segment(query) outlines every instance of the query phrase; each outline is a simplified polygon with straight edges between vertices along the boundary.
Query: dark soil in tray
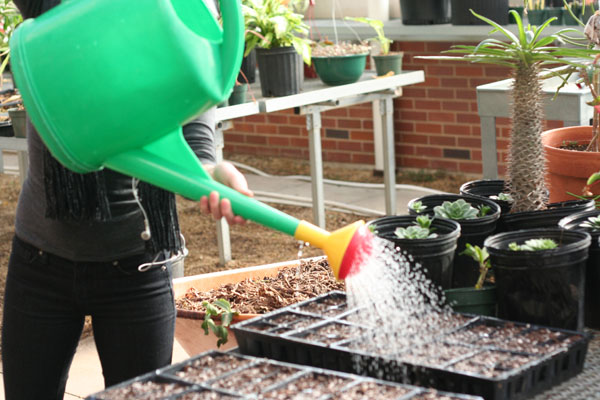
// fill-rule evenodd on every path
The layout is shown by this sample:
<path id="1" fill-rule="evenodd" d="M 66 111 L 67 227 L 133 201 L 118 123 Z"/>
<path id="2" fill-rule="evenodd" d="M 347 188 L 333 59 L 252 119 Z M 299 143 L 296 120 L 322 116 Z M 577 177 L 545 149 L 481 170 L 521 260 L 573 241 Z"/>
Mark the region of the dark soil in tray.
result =
<path id="1" fill-rule="evenodd" d="M 338 315 L 346 311 L 347 309 L 347 305 L 345 299 L 340 297 L 341 298 L 330 297 L 332 298 L 326 298 L 322 301 L 316 302 L 312 302 L 298 308 L 299 311 L 320 315 L 326 317 L 330 317 Z"/>
<path id="2" fill-rule="evenodd" d="M 394 399 L 407 394 L 411 391 L 407 388 L 398 386 L 384 385 L 376 384 L 372 382 L 363 382 L 343 392 L 336 394 L 335 399 L 341 400 L 364 399 Z"/>
<path id="3" fill-rule="evenodd" d="M 193 383 L 201 383 L 207 381 L 243 366 L 250 364 L 250 360 L 230 355 L 220 355 L 215 357 L 209 355 L 199 359 L 197 359 L 186 365 L 176 372 L 177 377 Z"/>
<path id="4" fill-rule="evenodd" d="M 260 392 L 271 386 L 284 381 L 301 370 L 289 367 L 265 363 L 246 368 L 240 371 L 227 376 L 226 378 L 218 380 L 210 385 L 213 387 L 230 391 L 233 391 L 247 395 Z"/>
<path id="5" fill-rule="evenodd" d="M 341 388 L 352 382 L 352 380 L 336 376 L 315 373 L 311 373 L 297 379 L 282 387 L 262 394 L 260 398 L 269 399 L 292 399 L 296 400 L 305 399 L 315 399 L 321 396 L 333 394 Z"/>
<path id="6" fill-rule="evenodd" d="M 315 328 L 307 333 L 297 336 L 305 340 L 317 342 L 325 344 L 331 344 L 357 337 L 367 332 L 367 330 L 358 326 L 333 322 L 317 328 Z"/>
<path id="7" fill-rule="evenodd" d="M 445 365 L 475 351 L 473 347 L 468 347 L 463 345 L 443 343 L 426 343 L 404 354 L 398 356 L 398 359 L 404 362 L 408 362 L 412 364 L 434 366 L 436 367 Z"/>
<path id="8" fill-rule="evenodd" d="M 462 361 L 460 361 L 450 366 L 450 369 L 468 373 L 472 373 L 483 376 L 492 377 L 497 377 L 511 371 L 517 370 L 526 365 L 536 360 L 535 356 L 524 355 L 508 352 L 488 350 L 472 356 Z"/>
<path id="9" fill-rule="evenodd" d="M 195 392 L 187 393 L 183 395 L 175 398 L 177 400 L 235 400 L 240 398 L 236 396 L 236 397 L 223 394 L 211 391 L 206 390 L 201 392 Z"/>
<path id="10" fill-rule="evenodd" d="M 138 381 L 122 387 L 115 387 L 114 389 L 105 391 L 100 397 L 95 398 L 99 400 L 117 400 L 140 399 L 149 400 L 162 399 L 168 396 L 184 392 L 189 389 L 189 386 L 176 383 L 150 381 Z"/>

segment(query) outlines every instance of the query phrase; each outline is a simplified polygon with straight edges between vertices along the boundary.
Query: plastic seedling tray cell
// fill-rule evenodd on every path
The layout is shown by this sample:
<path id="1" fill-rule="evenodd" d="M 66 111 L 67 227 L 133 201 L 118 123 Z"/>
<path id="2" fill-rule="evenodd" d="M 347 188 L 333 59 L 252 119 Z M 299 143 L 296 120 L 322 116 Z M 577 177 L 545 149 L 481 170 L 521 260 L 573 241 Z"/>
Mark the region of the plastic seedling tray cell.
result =
<path id="1" fill-rule="evenodd" d="M 158 376 L 152 372 L 114 386 L 87 398 L 89 400 L 118 400 L 141 399 L 148 400 L 169 398 L 175 395 L 184 393 L 191 389 L 191 384 L 184 383 L 165 377 Z"/>
<path id="2" fill-rule="evenodd" d="M 321 322 L 292 332 L 276 333 L 276 329 L 265 331 L 252 330 L 252 326 L 267 320 L 273 321 L 279 314 L 297 315 L 300 307 L 307 309 L 310 302 L 324 303 L 328 294 L 275 311 L 253 320 L 239 323 L 232 327 L 242 353 L 313 366 L 363 374 L 391 381 L 414 384 L 452 392 L 475 394 L 491 400 L 514 400 L 528 398 L 581 372 L 590 338 L 590 334 L 578 332 L 505 321 L 495 318 L 458 314 L 441 325 L 439 335 L 422 347 L 410 346 L 394 355 L 386 355 L 369 348 L 368 341 L 360 340 L 358 335 L 348 340 L 330 343 L 318 336 L 318 328 L 328 326 L 334 327 L 344 322 L 351 322 L 360 326 L 360 318 L 343 318 L 351 314 L 353 310 L 348 310 L 339 316 L 329 317 Z M 335 296 L 339 299 L 341 292 L 335 292 Z M 326 335 L 336 335 L 333 331 Z"/>
<path id="3" fill-rule="evenodd" d="M 354 380 L 347 378 L 329 374 L 325 374 L 310 372 L 299 377 L 262 394 L 260 397 L 266 399 L 315 399 L 320 397 L 334 394 L 342 387 L 348 386 Z"/>
<path id="4" fill-rule="evenodd" d="M 341 322 L 337 322 L 327 322 L 324 324 L 294 335 L 296 337 L 311 342 L 318 342 L 326 345 L 343 342 L 357 336 L 361 336 L 367 332 L 368 330 L 363 327 L 352 324 Z"/>
<path id="5" fill-rule="evenodd" d="M 226 354 L 218 353 L 215 355 L 207 355 L 203 357 L 189 360 L 182 365 L 175 367 L 167 368 L 163 373 L 172 373 L 174 377 L 193 383 L 201 383 L 209 381 L 214 378 L 248 365 L 253 361 L 233 354 Z"/>
<path id="6" fill-rule="evenodd" d="M 329 297 L 324 297 L 319 301 L 315 301 L 304 304 L 296 308 L 299 311 L 326 317 L 334 317 L 344 313 L 348 308 L 345 296 L 341 292 L 337 295 L 333 295 Z"/>

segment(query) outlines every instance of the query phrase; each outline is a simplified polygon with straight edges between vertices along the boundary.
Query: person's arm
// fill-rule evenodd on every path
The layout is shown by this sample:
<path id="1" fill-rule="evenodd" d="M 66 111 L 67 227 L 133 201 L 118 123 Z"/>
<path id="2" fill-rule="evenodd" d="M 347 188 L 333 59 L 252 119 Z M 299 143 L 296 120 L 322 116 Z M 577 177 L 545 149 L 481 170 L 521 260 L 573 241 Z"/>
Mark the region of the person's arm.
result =
<path id="1" fill-rule="evenodd" d="M 247 182 L 243 174 L 230 163 L 226 161 L 220 163 L 216 163 L 216 159 L 214 139 L 214 131 L 216 124 L 215 109 L 213 108 L 183 126 L 183 133 L 184 137 L 209 174 L 217 181 L 230 187 L 245 195 L 252 197 L 253 193 L 249 190 Z M 229 200 L 225 199 L 220 199 L 218 192 L 213 192 L 207 197 L 202 197 L 200 201 L 200 207 L 203 213 L 212 214 L 214 219 L 226 218 L 227 222 L 231 224 L 242 224 L 246 222 L 242 217 L 234 215 Z"/>

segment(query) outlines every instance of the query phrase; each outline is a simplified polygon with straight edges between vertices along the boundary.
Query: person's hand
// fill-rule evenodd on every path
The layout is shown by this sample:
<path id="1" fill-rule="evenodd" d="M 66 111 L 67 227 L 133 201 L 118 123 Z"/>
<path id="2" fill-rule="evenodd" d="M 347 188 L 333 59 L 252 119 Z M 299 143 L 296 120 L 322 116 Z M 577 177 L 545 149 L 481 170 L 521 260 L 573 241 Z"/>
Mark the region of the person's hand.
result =
<path id="1" fill-rule="evenodd" d="M 215 165 L 205 166 L 206 171 L 217 181 L 249 197 L 253 197 L 253 192 L 248 188 L 248 184 L 243 174 L 230 163 L 225 161 Z M 212 214 L 213 218 L 217 220 L 224 217 L 229 224 L 245 224 L 245 219 L 240 216 L 234 214 L 229 199 L 221 199 L 218 192 L 214 191 L 208 196 L 203 196 L 200 200 L 200 207 L 202 212 L 208 214 Z"/>

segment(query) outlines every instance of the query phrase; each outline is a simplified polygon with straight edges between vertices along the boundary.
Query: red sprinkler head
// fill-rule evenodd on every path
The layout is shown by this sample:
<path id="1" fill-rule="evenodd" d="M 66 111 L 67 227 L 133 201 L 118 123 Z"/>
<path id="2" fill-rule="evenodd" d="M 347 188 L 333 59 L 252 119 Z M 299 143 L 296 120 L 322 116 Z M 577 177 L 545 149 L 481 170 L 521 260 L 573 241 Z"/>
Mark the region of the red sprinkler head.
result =
<path id="1" fill-rule="evenodd" d="M 361 267 L 371 256 L 373 245 L 373 234 L 366 225 L 361 225 L 356 231 L 352 237 L 345 251 L 339 270 L 339 279 L 345 279 L 359 272 Z"/>

